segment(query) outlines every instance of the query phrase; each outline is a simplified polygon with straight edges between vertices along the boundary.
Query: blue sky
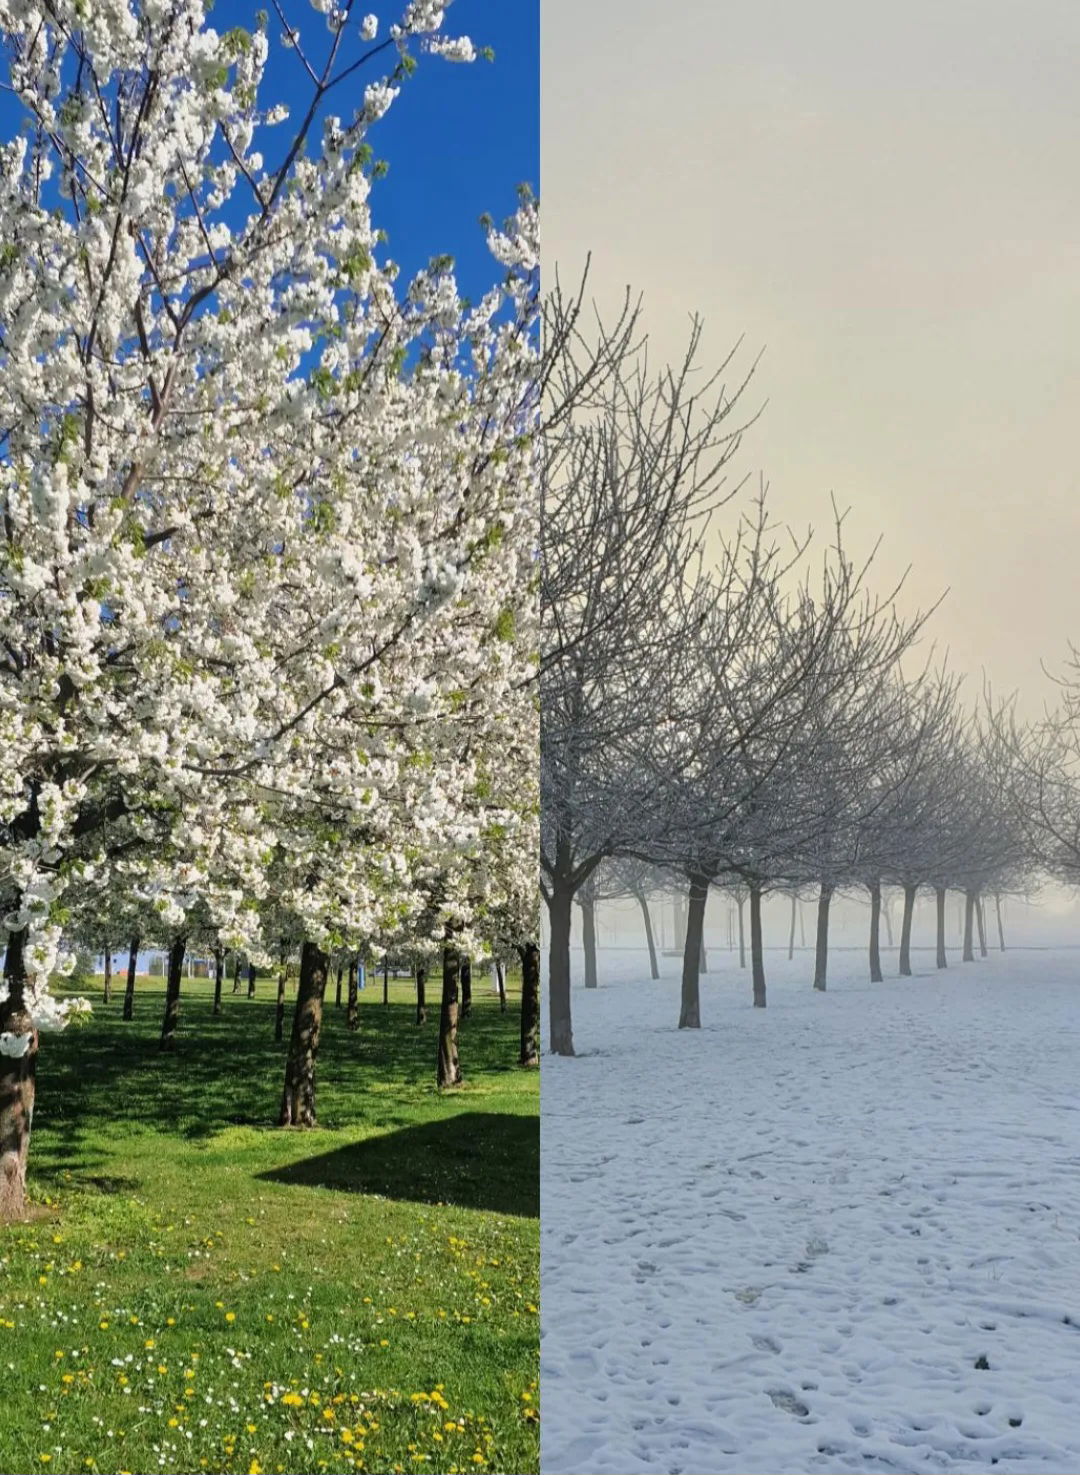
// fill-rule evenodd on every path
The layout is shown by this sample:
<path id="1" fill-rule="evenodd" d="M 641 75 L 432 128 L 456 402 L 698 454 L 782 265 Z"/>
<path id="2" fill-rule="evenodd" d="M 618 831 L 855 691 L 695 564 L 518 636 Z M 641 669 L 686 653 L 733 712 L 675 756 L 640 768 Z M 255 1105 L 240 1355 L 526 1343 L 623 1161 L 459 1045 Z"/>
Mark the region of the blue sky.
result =
<path id="1" fill-rule="evenodd" d="M 388 176 L 374 185 L 373 218 L 389 235 L 387 253 L 400 263 L 407 277 L 438 253 L 455 256 L 461 290 L 475 300 L 497 277 L 477 221 L 486 211 L 500 222 L 515 209 L 518 184 L 539 185 L 539 0 L 455 0 L 447 12 L 447 32 L 470 35 L 477 46 L 492 46 L 496 59 L 463 66 L 425 55 L 390 112 L 369 134 L 376 156 L 390 164 Z M 278 46 L 281 29 L 270 0 L 217 0 L 207 20 L 219 33 L 241 24 L 250 30 L 260 9 L 270 10 L 269 32 L 274 48 L 263 99 L 288 101 L 306 104 L 309 84 L 295 55 Z M 349 117 L 368 82 L 382 76 L 397 58 L 391 49 L 344 83 L 326 102 L 326 110 Z M 304 0 L 283 0 L 283 9 L 317 56 L 330 38 L 322 17 Z M 370 10 L 380 18 L 380 40 L 403 10 L 405 0 L 357 0 L 356 17 Z M 22 111 L 7 94 L 0 96 L 0 136 L 10 137 L 21 127 Z M 354 42 L 345 59 L 359 55 L 359 44 Z"/>

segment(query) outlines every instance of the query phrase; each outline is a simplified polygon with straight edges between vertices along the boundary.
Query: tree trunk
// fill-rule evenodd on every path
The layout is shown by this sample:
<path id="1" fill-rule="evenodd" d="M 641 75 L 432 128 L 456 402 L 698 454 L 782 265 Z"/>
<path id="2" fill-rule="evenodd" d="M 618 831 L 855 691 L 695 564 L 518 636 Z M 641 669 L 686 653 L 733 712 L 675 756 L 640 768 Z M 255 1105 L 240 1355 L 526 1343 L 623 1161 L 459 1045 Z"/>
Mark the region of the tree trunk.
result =
<path id="1" fill-rule="evenodd" d="M 496 982 L 498 995 L 500 1002 L 500 1012 L 506 1013 L 507 1005 L 505 967 L 502 959 L 495 959 Z"/>
<path id="2" fill-rule="evenodd" d="M 797 913 L 797 898 L 793 892 L 791 899 L 791 911 L 789 937 L 788 960 L 792 961 L 794 952 L 795 936 Z"/>
<path id="3" fill-rule="evenodd" d="M 27 1049 L 20 1055 L 0 1054 L 0 1223 L 22 1218 L 26 1212 L 26 1185 L 27 1163 L 35 1095 L 35 1082 L 38 1036 L 25 1001 L 26 978 L 24 957 L 27 934 L 25 930 L 8 935 L 4 972 L 7 996 L 0 1004 L 0 1032 L 20 1037 L 29 1036 Z"/>
<path id="4" fill-rule="evenodd" d="M 936 945 L 937 950 L 936 965 L 940 970 L 947 967 L 945 931 L 946 925 L 946 888 L 939 886 L 936 890 L 936 906 L 937 912 Z"/>
<path id="5" fill-rule="evenodd" d="M 111 1002 L 112 994 L 112 967 L 113 961 L 111 948 L 106 946 L 104 954 L 103 1004 L 107 1005 Z"/>
<path id="6" fill-rule="evenodd" d="M 339 954 L 336 972 L 336 984 L 335 1007 L 340 1008 L 342 1004 L 343 994 L 343 977 L 345 962 L 345 958 L 343 954 Z"/>
<path id="7" fill-rule="evenodd" d="M 358 986 L 359 954 L 349 961 L 347 973 L 347 999 L 346 1026 L 351 1032 L 359 1029 L 358 999 Z"/>
<path id="8" fill-rule="evenodd" d="M 974 961 L 974 918 L 976 903 L 976 894 L 969 889 L 965 892 L 964 905 L 964 918 L 962 962 Z"/>
<path id="9" fill-rule="evenodd" d="M 894 946 L 894 941 L 891 920 L 891 907 L 888 897 L 884 897 L 882 903 L 882 918 L 885 924 L 887 943 L 890 949 Z"/>
<path id="10" fill-rule="evenodd" d="M 737 898 L 739 957 L 739 968 L 746 968 L 745 934 L 744 927 L 744 899 L 741 894 Z"/>
<path id="11" fill-rule="evenodd" d="M 247 998 L 255 998 L 256 988 L 257 969 L 253 964 L 249 963 L 247 969 Z"/>
<path id="12" fill-rule="evenodd" d="M 642 911 L 649 954 L 650 970 L 650 975 L 653 980 L 657 980 L 660 975 L 656 951 L 655 942 L 647 896 L 644 892 L 638 892 L 636 895 Z"/>
<path id="13" fill-rule="evenodd" d="M 134 1003 L 137 969 L 137 961 L 140 939 L 136 934 L 131 940 L 129 947 L 129 956 L 125 992 L 122 1011 L 122 1020 L 129 1021 L 133 1019 Z"/>
<path id="14" fill-rule="evenodd" d="M 389 967 L 388 956 L 384 956 L 383 965 L 383 1005 L 388 1007 L 389 999 L 388 989 L 389 987 Z"/>
<path id="15" fill-rule="evenodd" d="M 182 937 L 173 940 L 168 952 L 167 980 L 165 1010 L 159 1048 L 163 1050 L 174 1049 L 176 1029 L 178 1024 L 181 984 L 186 947 L 186 938 Z"/>
<path id="16" fill-rule="evenodd" d="M 680 1014 L 678 1028 L 700 1028 L 700 966 L 704 917 L 710 881 L 706 875 L 696 874 L 690 877 L 683 955 Z"/>
<path id="17" fill-rule="evenodd" d="M 898 969 L 900 976 L 910 977 L 912 973 L 910 955 L 913 914 L 917 891 L 917 885 L 908 883 L 904 887 L 904 901 L 902 917 Z"/>
<path id="18" fill-rule="evenodd" d="M 815 967 L 813 984 L 814 990 L 825 991 L 827 986 L 828 934 L 830 908 L 833 891 L 832 885 L 823 882 L 820 889 L 817 912 L 817 920 L 815 946 Z"/>
<path id="19" fill-rule="evenodd" d="M 760 885 L 752 885 L 749 889 L 753 1007 L 765 1008 L 767 1004 L 766 982 L 763 958 L 763 940 L 761 907 L 762 903 L 762 891 Z"/>
<path id="20" fill-rule="evenodd" d="M 582 916 L 582 925 L 584 952 L 584 987 L 596 990 L 598 984 L 595 904 L 591 896 L 583 894 L 580 901 Z"/>
<path id="21" fill-rule="evenodd" d="M 239 953 L 234 954 L 233 969 L 233 976 L 232 993 L 238 996 L 241 992 L 241 958 Z"/>
<path id="22" fill-rule="evenodd" d="M 1003 953 L 1006 949 L 1003 927 L 1003 919 L 1000 893 L 995 893 L 995 901 L 997 928 L 999 940 L 1000 951 Z"/>
<path id="23" fill-rule="evenodd" d="M 287 974 L 287 949 L 283 946 L 280 953 L 275 1016 L 275 1028 L 274 1035 L 275 1041 L 282 1041 L 284 1034 L 284 1024 Z"/>
<path id="24" fill-rule="evenodd" d="M 422 963 L 416 965 L 415 974 L 416 996 L 416 1011 L 415 1022 L 418 1027 L 425 1024 L 427 1019 L 426 996 L 426 981 L 427 973 L 426 966 Z"/>
<path id="25" fill-rule="evenodd" d="M 561 1056 L 573 1056 L 574 1050 L 572 1030 L 570 948 L 573 892 L 566 879 L 556 876 L 552 881 L 549 905 L 550 941 L 549 954 L 549 1045 L 552 1053 Z"/>
<path id="26" fill-rule="evenodd" d="M 219 1015 L 222 1011 L 222 990 L 224 974 L 224 952 L 220 947 L 214 949 L 215 975 L 215 982 L 212 1014 Z"/>
<path id="27" fill-rule="evenodd" d="M 462 1079 L 459 1063 L 457 1044 L 457 1031 L 459 1016 L 459 993 L 460 959 L 457 950 L 447 940 L 443 949 L 443 973 L 437 1065 L 437 1083 L 440 1088 L 452 1087 L 460 1083 Z"/>
<path id="28" fill-rule="evenodd" d="M 308 940 L 302 945 L 296 1003 L 286 1064 L 285 1081 L 279 1120 L 281 1126 L 311 1127 L 316 1126 L 315 1077 L 324 999 L 328 978 L 329 956 Z"/>
<path id="29" fill-rule="evenodd" d="M 707 952 L 704 937 L 704 916 L 703 921 L 699 960 L 699 972 L 702 974 L 708 974 L 708 965 Z"/>
<path id="30" fill-rule="evenodd" d="M 983 959 L 988 955 L 986 937 L 984 902 L 983 896 L 979 895 L 976 900 L 976 917 L 980 955 Z"/>
<path id="31" fill-rule="evenodd" d="M 880 923 L 882 912 L 881 882 L 876 880 L 869 886 L 871 907 L 870 914 L 869 963 L 871 982 L 883 982 L 880 954 Z"/>
<path id="32" fill-rule="evenodd" d="M 531 1068 L 538 1067 L 540 1062 L 539 1038 L 540 1004 L 540 951 L 537 943 L 531 942 L 519 949 L 522 968 L 522 988 L 519 1062 L 521 1066 Z"/>
<path id="33" fill-rule="evenodd" d="M 458 1018 L 462 1021 L 471 1015 L 472 1009 L 472 985 L 471 960 L 467 957 L 461 957 L 459 971 L 461 1004 Z"/>

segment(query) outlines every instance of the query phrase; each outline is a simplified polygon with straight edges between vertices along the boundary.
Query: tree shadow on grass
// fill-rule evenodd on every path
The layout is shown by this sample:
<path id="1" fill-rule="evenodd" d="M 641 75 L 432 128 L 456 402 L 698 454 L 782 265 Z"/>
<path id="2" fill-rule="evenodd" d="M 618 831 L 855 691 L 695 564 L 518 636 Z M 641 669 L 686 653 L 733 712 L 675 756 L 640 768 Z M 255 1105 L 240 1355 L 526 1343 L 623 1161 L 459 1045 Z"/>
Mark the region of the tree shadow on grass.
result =
<path id="1" fill-rule="evenodd" d="M 537 1118 L 507 1113 L 469 1112 L 438 1121 L 391 1131 L 258 1175 L 266 1181 L 323 1188 L 433 1204 L 440 1203 L 504 1214 L 539 1217 L 539 1128 Z"/>

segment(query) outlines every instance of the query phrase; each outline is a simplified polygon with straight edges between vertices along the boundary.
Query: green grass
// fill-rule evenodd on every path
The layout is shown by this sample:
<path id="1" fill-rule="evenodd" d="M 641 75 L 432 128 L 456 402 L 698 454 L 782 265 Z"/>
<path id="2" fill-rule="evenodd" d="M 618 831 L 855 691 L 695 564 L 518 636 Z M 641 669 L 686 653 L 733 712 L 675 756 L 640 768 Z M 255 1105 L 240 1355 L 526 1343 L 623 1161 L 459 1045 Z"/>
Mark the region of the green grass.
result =
<path id="1" fill-rule="evenodd" d="M 476 979 L 474 1012 L 459 1032 L 465 1086 L 440 1096 L 434 1085 L 438 1001 L 425 1027 L 414 1026 L 411 985 L 392 983 L 386 1009 L 380 979 L 361 994 L 359 1033 L 346 1031 L 343 1011 L 328 1003 L 318 1080 L 319 1129 L 308 1132 L 275 1129 L 285 1049 L 273 1041 L 273 982 L 264 978 L 254 1001 L 225 992 L 223 1015 L 211 1016 L 209 983 L 185 979 L 179 1045 L 171 1056 L 157 1050 L 163 994 L 161 980 L 140 978 L 134 1022 L 121 1022 L 119 996 L 82 1027 L 42 1039 L 31 1164 L 35 1219 L 0 1231 L 0 1362 L 8 1366 L 0 1433 L 0 1469 L 6 1472 L 272 1472 L 277 1475 L 356 1471 L 529 1472 L 538 1469 L 538 1078 L 517 1068 L 518 994 L 502 1016 L 484 978 Z"/>

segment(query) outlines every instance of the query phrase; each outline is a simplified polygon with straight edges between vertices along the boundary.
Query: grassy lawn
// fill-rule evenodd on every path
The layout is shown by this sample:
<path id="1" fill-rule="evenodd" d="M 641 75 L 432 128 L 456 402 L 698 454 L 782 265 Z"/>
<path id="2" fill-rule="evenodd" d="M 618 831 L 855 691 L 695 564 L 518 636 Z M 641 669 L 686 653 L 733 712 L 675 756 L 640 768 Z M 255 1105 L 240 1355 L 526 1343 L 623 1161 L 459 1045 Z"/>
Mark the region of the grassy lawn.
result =
<path id="1" fill-rule="evenodd" d="M 478 976 L 473 1013 L 459 1031 L 464 1087 L 441 1097 L 434 1088 L 438 980 L 429 982 L 429 1022 L 415 1027 L 411 984 L 391 982 L 389 1007 L 383 1007 L 381 976 L 361 992 L 360 1032 L 349 1033 L 330 993 L 318 1074 L 319 1128 L 308 1133 L 275 1129 L 286 1045 L 273 1042 L 274 981 L 262 978 L 255 1000 L 225 992 L 223 1015 L 212 1017 L 208 982 L 185 979 L 178 1049 L 169 1056 L 156 1048 L 164 996 L 161 979 L 140 978 L 134 1023 L 120 1020 L 122 973 L 117 995 L 83 1027 L 43 1038 L 30 1166 L 37 1218 L 0 1231 L 0 1360 L 7 1368 L 0 1441 L 3 1472 L 275 1472 L 488 1471 L 524 1475 L 538 1468 L 538 1074 L 516 1068 L 519 994 L 514 979 L 505 1016 Z"/>

